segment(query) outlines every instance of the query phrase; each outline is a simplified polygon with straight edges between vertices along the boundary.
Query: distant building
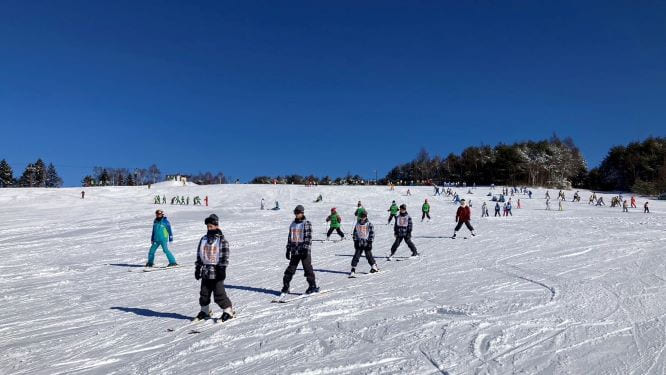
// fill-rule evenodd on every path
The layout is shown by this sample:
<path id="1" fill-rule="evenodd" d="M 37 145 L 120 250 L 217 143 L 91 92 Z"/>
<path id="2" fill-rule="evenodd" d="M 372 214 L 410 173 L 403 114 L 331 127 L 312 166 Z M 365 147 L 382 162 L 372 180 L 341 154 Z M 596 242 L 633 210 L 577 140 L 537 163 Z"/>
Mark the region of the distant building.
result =
<path id="1" fill-rule="evenodd" d="M 177 174 L 173 174 L 175 175 L 166 175 L 166 181 L 172 181 L 186 183 L 192 177 L 188 175 Z"/>

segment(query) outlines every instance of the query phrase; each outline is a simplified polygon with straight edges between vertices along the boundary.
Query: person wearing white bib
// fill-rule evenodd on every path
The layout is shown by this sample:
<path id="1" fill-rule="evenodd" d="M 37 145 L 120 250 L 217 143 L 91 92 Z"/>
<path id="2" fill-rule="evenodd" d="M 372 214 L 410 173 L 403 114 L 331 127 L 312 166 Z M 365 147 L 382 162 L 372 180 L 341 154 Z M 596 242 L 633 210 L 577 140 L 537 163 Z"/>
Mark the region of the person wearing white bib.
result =
<path id="1" fill-rule="evenodd" d="M 225 321 L 233 318 L 235 314 L 232 308 L 232 304 L 225 290 L 224 283 L 229 257 L 229 245 L 222 232 L 219 227 L 219 220 L 216 214 L 212 214 L 204 220 L 207 227 L 207 234 L 200 239 L 197 251 L 197 259 L 195 265 L 195 280 L 201 280 L 200 296 L 199 301 L 201 310 L 195 319 L 207 319 L 211 317 L 212 312 L 210 308 L 211 294 L 214 296 L 214 300 L 223 310 L 221 320 Z"/>
<path id="2" fill-rule="evenodd" d="M 290 225 L 285 257 L 290 261 L 289 265 L 284 273 L 283 280 L 283 287 L 281 291 L 281 298 L 290 292 L 290 283 L 296 271 L 298 264 L 302 263 L 305 277 L 309 286 L 305 292 L 307 294 L 319 292 L 319 289 L 316 284 L 315 275 L 314 270 L 312 266 L 311 255 L 312 229 L 311 224 L 304 216 L 304 206 L 298 205 L 294 210 L 295 219 Z"/>
<path id="3" fill-rule="evenodd" d="M 394 228 L 394 232 L 395 240 L 393 245 L 392 245 L 390 254 L 387 260 L 391 260 L 397 249 L 403 240 L 405 241 L 412 253 L 412 256 L 418 256 L 419 254 L 415 246 L 411 240 L 412 227 L 413 225 L 412 220 L 406 210 L 406 204 L 401 204 L 399 214 L 395 221 Z"/>
<path id="4" fill-rule="evenodd" d="M 374 239 L 374 228 L 367 218 L 367 212 L 363 211 L 360 215 L 360 219 L 355 225 L 353 235 L 355 253 L 352 259 L 350 277 L 355 276 L 355 269 L 358 264 L 361 255 L 365 253 L 366 258 L 371 267 L 370 273 L 374 273 L 379 271 L 375 260 L 372 254 L 372 246 Z"/>

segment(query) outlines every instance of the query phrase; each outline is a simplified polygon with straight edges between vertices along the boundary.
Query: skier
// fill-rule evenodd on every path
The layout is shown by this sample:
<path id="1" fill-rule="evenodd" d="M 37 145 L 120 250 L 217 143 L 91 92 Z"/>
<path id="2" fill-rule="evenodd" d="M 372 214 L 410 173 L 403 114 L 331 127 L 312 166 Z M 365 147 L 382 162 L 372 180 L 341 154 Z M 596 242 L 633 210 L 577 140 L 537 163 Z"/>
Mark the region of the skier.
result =
<path id="1" fill-rule="evenodd" d="M 265 202 L 263 197 L 261 198 L 260 209 L 263 210 L 265 209 Z"/>
<path id="2" fill-rule="evenodd" d="M 426 198 L 422 206 L 422 217 L 421 221 L 422 223 L 426 216 L 430 222 L 431 219 L 429 214 L 430 208 L 430 206 L 427 199 Z"/>
<path id="3" fill-rule="evenodd" d="M 624 200 L 622 206 L 623 208 L 623 212 L 629 212 L 628 209 L 628 204 L 627 200 Z"/>
<path id="4" fill-rule="evenodd" d="M 407 196 L 411 196 L 411 194 L 410 189 L 408 189 L 406 194 Z"/>
<path id="5" fill-rule="evenodd" d="M 599 197 L 597 200 L 597 202 L 596 206 L 601 206 L 601 205 L 605 206 L 605 201 L 604 203 L 603 197 Z"/>
<path id="6" fill-rule="evenodd" d="M 226 293 L 224 285 L 230 252 L 228 243 L 219 227 L 219 220 L 216 214 L 212 214 L 204 220 L 208 232 L 200 239 L 197 250 L 197 259 L 195 263 L 195 280 L 201 280 L 199 304 L 202 307 L 195 319 L 198 320 L 210 318 L 212 314 L 210 307 L 211 297 L 213 293 L 215 303 L 217 303 L 223 311 L 221 318 L 223 322 L 233 318 L 235 314 L 232 308 L 232 304 Z"/>
<path id="7" fill-rule="evenodd" d="M 485 203 L 484 201 L 481 208 L 482 210 L 482 218 L 485 217 L 489 216 L 487 205 L 486 201 Z"/>
<path id="8" fill-rule="evenodd" d="M 186 205 L 189 205 L 190 203 L 190 199 L 189 195 L 186 199 Z"/>
<path id="9" fill-rule="evenodd" d="M 158 247 L 161 246 L 168 259 L 169 262 L 167 267 L 172 267 L 178 265 L 173 255 L 168 248 L 168 242 L 173 242 L 173 235 L 170 223 L 161 209 L 155 211 L 156 217 L 154 220 L 151 237 L 151 245 L 148 256 L 148 260 L 145 267 L 154 267 L 154 261 L 155 253 Z"/>
<path id="10" fill-rule="evenodd" d="M 355 253 L 352 259 L 350 277 L 355 276 L 355 269 L 358 264 L 361 255 L 365 253 L 366 258 L 371 267 L 370 273 L 374 273 L 379 271 L 372 253 L 372 245 L 374 238 L 374 228 L 367 218 L 367 211 L 360 214 L 360 220 L 355 225 L 353 235 Z"/>
<path id="11" fill-rule="evenodd" d="M 166 204 L 166 202 L 167 200 L 165 195 L 163 195 L 162 198 L 162 204 Z"/>
<path id="12" fill-rule="evenodd" d="M 559 211 L 563 211 L 563 204 L 562 202 L 564 201 L 560 200 L 558 201 Z"/>
<path id="13" fill-rule="evenodd" d="M 644 213 L 650 213 L 648 205 L 649 201 L 646 201 L 644 205 Z"/>
<path id="14" fill-rule="evenodd" d="M 302 262 L 305 276 L 309 286 L 305 293 L 308 294 L 319 292 L 319 289 L 316 284 L 315 275 L 311 262 L 311 245 L 312 239 L 311 235 L 312 231 L 311 223 L 304 217 L 304 206 L 298 205 L 294 210 L 295 219 L 290 225 L 285 257 L 291 261 L 284 273 L 282 293 L 279 298 L 283 298 L 289 293 L 290 283 L 296 271 L 298 264 Z"/>
<path id="15" fill-rule="evenodd" d="M 413 256 L 418 256 L 419 254 L 415 246 L 411 240 L 412 226 L 412 218 L 408 215 L 406 205 L 401 203 L 399 210 L 399 214 L 395 221 L 394 228 L 394 234 L 395 240 L 391 248 L 391 252 L 387 260 L 390 261 L 401 243 L 403 239 L 411 251 Z"/>
<path id="16" fill-rule="evenodd" d="M 510 200 L 506 205 L 505 214 L 505 216 L 512 216 L 512 204 Z"/>
<path id="17" fill-rule="evenodd" d="M 474 237 L 475 235 L 474 229 L 470 223 L 471 217 L 471 209 L 466 205 L 465 199 L 461 199 L 461 204 L 457 209 L 455 221 L 457 222 L 452 238 L 456 238 L 457 233 L 464 223 L 468 229 Z"/>
<path id="18" fill-rule="evenodd" d="M 320 193 L 314 202 L 315 203 L 321 202 L 323 199 L 322 195 Z"/>
<path id="19" fill-rule="evenodd" d="M 546 201 L 546 210 L 551 210 L 550 203 L 550 198 L 547 198 Z"/>
<path id="20" fill-rule="evenodd" d="M 355 210 L 354 215 L 357 222 L 359 219 L 359 217 L 362 212 L 365 212 L 365 208 L 362 205 L 361 201 L 358 201 L 357 205 L 357 209 Z"/>
<path id="21" fill-rule="evenodd" d="M 398 213 L 399 209 L 395 201 L 396 200 L 393 200 L 391 205 L 387 211 L 390 212 L 390 216 L 389 216 L 387 225 L 389 225 L 391 223 L 392 219 L 396 218 Z"/>
<path id="22" fill-rule="evenodd" d="M 635 208 L 637 207 L 636 205 L 636 201 L 635 196 L 632 195 L 631 200 L 631 208 Z"/>
<path id="23" fill-rule="evenodd" d="M 519 198 L 517 201 L 517 209 L 521 209 L 521 202 Z"/>
<path id="24" fill-rule="evenodd" d="M 532 197 L 532 191 L 530 190 L 529 189 L 528 194 L 529 199 L 533 198 Z"/>
<path id="25" fill-rule="evenodd" d="M 330 222 L 330 227 L 327 233 L 327 240 L 329 239 L 331 234 L 335 230 L 342 240 L 344 239 L 344 234 L 341 230 L 341 218 L 337 212 L 334 206 L 331 210 L 331 214 L 326 218 L 326 222 Z"/>
<path id="26" fill-rule="evenodd" d="M 280 210 L 279 203 L 278 201 L 275 201 L 275 207 L 274 207 L 270 210 L 278 211 L 276 210 Z"/>
<path id="27" fill-rule="evenodd" d="M 495 208 L 495 212 L 494 217 L 500 216 L 501 218 L 500 207 L 499 202 L 496 202 Z"/>
<path id="28" fill-rule="evenodd" d="M 84 199 L 85 197 L 85 191 L 81 191 L 81 199 Z"/>
<path id="29" fill-rule="evenodd" d="M 546 199 L 550 199 L 550 195 L 548 190 L 547 189 L 545 196 Z"/>
<path id="30" fill-rule="evenodd" d="M 205 196 L 204 200 L 206 208 L 208 205 L 208 196 Z"/>

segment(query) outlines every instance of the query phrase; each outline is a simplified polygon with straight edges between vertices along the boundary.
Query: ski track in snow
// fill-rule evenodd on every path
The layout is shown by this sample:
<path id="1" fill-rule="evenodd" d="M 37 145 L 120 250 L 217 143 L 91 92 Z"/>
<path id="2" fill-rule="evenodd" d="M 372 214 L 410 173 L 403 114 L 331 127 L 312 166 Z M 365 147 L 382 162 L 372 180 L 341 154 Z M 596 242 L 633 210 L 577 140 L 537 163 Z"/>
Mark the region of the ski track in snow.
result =
<path id="1" fill-rule="evenodd" d="M 666 374 L 666 266 L 663 253 L 666 236 L 666 202 L 652 201 L 650 216 L 635 208 L 628 214 L 616 209 L 566 202 L 564 211 L 545 211 L 544 190 L 534 189 L 534 200 L 519 195 L 523 207 L 507 218 L 478 218 L 488 188 L 477 188 L 474 195 L 460 194 L 474 202 L 472 222 L 479 236 L 451 240 L 456 206 L 448 198 L 432 197 L 432 187 L 412 187 L 412 197 L 404 196 L 405 187 L 392 192 L 385 187 L 326 187 L 225 185 L 176 187 L 165 183 L 144 187 L 86 189 L 86 200 L 79 199 L 80 189 L 0 189 L 0 257 L 0 374 L 172 374 L 195 373 L 228 374 L 584 374 Z M 313 242 L 313 262 L 319 286 L 331 292 L 280 304 L 269 303 L 279 292 L 285 267 L 284 248 L 292 207 L 303 203 L 317 239 L 324 238 L 324 217 L 334 205 L 343 218 L 343 230 L 348 237 L 356 201 L 362 200 L 377 231 L 373 251 L 382 272 L 348 279 L 353 242 Z M 193 277 L 196 243 L 204 232 L 203 218 L 217 212 L 232 251 L 225 285 L 239 316 L 225 323 L 189 322 L 198 310 L 199 283 Z M 153 195 L 209 196 L 211 207 L 161 205 L 173 225 L 175 240 L 170 246 L 182 268 L 149 273 L 138 272 L 145 263 L 155 205 L 151 204 Z M 403 261 L 385 261 L 393 238 L 386 211 L 392 199 L 407 204 L 414 221 L 414 241 L 422 257 Z M 433 221 L 420 223 L 420 205 L 428 197 Z M 301 293 L 307 287 L 299 266 L 291 291 Z M 269 207 L 278 199 L 282 211 L 258 210 L 262 196 Z M 356 270 L 363 274 L 370 268 L 363 256 Z M 406 258 L 410 252 L 403 243 L 395 255 Z M 156 259 L 159 264 L 167 262 L 159 249 Z M 311 203 L 320 192 L 325 201 Z M 582 190 L 583 202 L 590 195 Z"/>

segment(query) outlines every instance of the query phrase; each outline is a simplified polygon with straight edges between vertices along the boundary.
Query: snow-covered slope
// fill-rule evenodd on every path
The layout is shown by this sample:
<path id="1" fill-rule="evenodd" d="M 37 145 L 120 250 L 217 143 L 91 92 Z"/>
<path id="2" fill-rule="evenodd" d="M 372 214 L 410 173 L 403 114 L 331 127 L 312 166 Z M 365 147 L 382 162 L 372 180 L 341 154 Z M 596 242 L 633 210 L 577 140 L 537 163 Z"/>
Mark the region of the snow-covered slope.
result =
<path id="1" fill-rule="evenodd" d="M 0 374 L 138 373 L 143 374 L 385 374 L 665 374 L 666 323 L 665 202 L 650 202 L 652 214 L 643 214 L 641 208 L 623 214 L 621 210 L 567 202 L 562 212 L 544 210 L 543 190 L 535 190 L 534 200 L 520 196 L 523 208 L 514 210 L 514 217 L 481 219 L 479 208 L 489 189 L 479 187 L 472 196 L 473 218 L 479 237 L 451 240 L 456 206 L 448 198 L 431 197 L 432 189 L 414 187 L 410 198 L 400 186 L 393 193 L 385 187 L 327 187 L 222 185 L 218 186 L 166 186 L 86 189 L 86 200 L 80 199 L 80 189 L 0 189 Z M 324 218 L 333 205 L 343 215 L 343 230 L 348 233 L 356 201 L 362 200 L 378 233 L 374 247 L 381 273 L 348 280 L 353 247 L 351 241 L 313 243 L 313 261 L 319 286 L 332 292 L 286 304 L 269 303 L 281 286 L 287 230 L 295 204 L 304 204 L 317 240 L 325 238 Z M 199 284 L 193 277 L 196 241 L 205 231 L 203 218 L 216 212 L 232 249 L 226 289 L 240 316 L 218 326 L 209 321 L 193 327 L 188 318 L 197 313 Z M 149 248 L 154 194 L 210 197 L 210 207 L 161 205 L 173 225 L 175 240 L 171 247 L 182 268 L 150 273 L 140 272 Z M 389 203 L 393 200 L 406 203 L 415 221 L 413 239 L 423 257 L 414 260 L 387 262 L 384 258 L 393 240 L 392 227 L 385 225 Z M 420 224 L 420 206 L 426 196 L 431 201 L 433 221 Z M 292 291 L 303 291 L 307 286 L 300 270 L 292 283 Z M 270 208 L 277 199 L 283 211 L 258 210 L 262 196 Z M 370 268 L 362 257 L 358 270 L 365 272 Z M 396 255 L 410 255 L 404 243 Z M 165 263 L 164 254 L 158 249 L 157 263 Z M 311 203 L 320 192 L 324 202 Z"/>

